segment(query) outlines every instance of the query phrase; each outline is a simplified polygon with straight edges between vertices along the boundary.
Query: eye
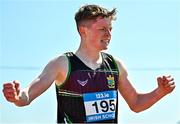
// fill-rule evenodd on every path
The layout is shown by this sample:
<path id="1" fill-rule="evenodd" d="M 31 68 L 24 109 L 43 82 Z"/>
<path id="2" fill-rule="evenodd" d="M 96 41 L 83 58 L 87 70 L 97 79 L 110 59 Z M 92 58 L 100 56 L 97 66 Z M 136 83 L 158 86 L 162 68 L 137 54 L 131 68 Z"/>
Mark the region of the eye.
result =
<path id="1" fill-rule="evenodd" d="M 107 29 L 101 28 L 98 30 L 105 31 Z"/>
<path id="2" fill-rule="evenodd" d="M 112 30 L 111 26 L 110 28 L 99 28 L 99 30 L 104 32 L 108 31 L 111 32 Z"/>

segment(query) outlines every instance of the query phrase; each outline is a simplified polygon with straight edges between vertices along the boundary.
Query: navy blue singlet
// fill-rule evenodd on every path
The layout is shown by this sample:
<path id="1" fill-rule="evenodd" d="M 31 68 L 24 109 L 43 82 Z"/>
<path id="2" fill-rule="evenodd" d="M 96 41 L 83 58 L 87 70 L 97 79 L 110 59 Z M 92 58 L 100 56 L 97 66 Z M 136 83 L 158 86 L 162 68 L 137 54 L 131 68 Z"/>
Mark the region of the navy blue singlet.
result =
<path id="1" fill-rule="evenodd" d="M 117 123 L 118 98 L 117 87 L 118 89 L 118 80 L 119 74 L 117 66 L 115 61 L 112 56 L 106 53 L 101 53 L 103 61 L 100 67 L 95 70 L 93 70 L 83 63 L 76 55 L 71 52 L 65 53 L 68 59 L 69 63 L 69 69 L 67 78 L 65 82 L 60 86 L 56 85 L 57 100 L 58 104 L 57 117 L 57 123 Z"/>

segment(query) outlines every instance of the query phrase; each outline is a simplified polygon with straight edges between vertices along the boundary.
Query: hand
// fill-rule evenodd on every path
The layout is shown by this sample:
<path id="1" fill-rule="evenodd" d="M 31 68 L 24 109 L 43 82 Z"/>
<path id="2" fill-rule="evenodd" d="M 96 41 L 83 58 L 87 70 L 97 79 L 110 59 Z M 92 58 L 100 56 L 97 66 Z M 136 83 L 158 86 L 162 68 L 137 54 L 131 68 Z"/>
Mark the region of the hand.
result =
<path id="1" fill-rule="evenodd" d="M 158 84 L 158 88 L 161 92 L 164 96 L 165 95 L 172 92 L 174 90 L 175 86 L 174 80 L 170 75 L 168 76 L 158 77 L 157 80 Z"/>
<path id="2" fill-rule="evenodd" d="M 12 81 L 14 82 L 5 83 L 3 86 L 3 91 L 4 95 L 7 100 L 7 101 L 15 103 L 15 102 L 19 100 L 19 97 L 18 97 L 20 90 L 19 82 L 17 81 Z"/>

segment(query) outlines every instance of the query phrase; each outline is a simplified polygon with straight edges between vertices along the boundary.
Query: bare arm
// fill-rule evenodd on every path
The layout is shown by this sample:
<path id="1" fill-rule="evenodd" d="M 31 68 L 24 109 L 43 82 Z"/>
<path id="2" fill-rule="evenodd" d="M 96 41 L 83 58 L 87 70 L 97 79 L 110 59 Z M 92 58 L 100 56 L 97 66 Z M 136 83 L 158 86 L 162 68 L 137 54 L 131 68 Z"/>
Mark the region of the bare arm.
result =
<path id="1" fill-rule="evenodd" d="M 67 61 L 65 57 L 63 56 L 60 57 L 55 59 L 49 62 L 44 69 L 40 75 L 34 80 L 32 82 L 27 88 L 20 90 L 19 87 L 19 82 L 15 81 L 12 82 L 14 83 L 5 83 L 4 86 L 3 92 L 6 99 L 10 102 L 12 102 L 18 106 L 24 106 L 30 104 L 34 99 L 40 95 L 49 88 L 54 81 L 57 80 L 60 82 L 62 82 L 65 80 L 67 71 L 66 71 L 68 66 L 67 65 Z"/>
<path id="2" fill-rule="evenodd" d="M 128 74 L 125 67 L 124 66 L 120 61 L 117 61 L 118 66 L 120 71 L 119 82 L 119 86 L 118 88 L 121 94 L 126 101 L 130 108 L 135 112 L 140 112 L 147 109 L 157 102 L 158 101 L 164 96 L 171 92 L 172 92 L 175 87 L 173 80 L 174 79 L 169 76 L 158 77 L 157 82 L 158 82 L 158 86 L 156 89 L 149 93 L 142 94 L 138 93 L 132 85 L 128 78 Z"/>

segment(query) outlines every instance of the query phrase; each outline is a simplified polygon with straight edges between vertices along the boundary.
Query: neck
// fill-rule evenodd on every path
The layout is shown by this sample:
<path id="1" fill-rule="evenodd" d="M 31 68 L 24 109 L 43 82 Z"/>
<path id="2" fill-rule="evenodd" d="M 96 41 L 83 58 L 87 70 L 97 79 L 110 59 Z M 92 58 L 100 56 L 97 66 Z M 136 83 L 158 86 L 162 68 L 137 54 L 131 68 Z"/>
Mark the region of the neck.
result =
<path id="1" fill-rule="evenodd" d="M 75 54 L 81 59 L 83 60 L 81 61 L 84 61 L 88 63 L 97 64 L 102 62 L 101 54 L 100 51 L 97 51 L 85 49 L 80 47 L 76 52 Z"/>
<path id="2" fill-rule="evenodd" d="M 92 69 L 94 70 L 98 68 L 99 68 L 102 63 L 102 58 L 100 54 L 100 52 L 97 52 L 89 51 L 85 49 L 78 49 L 75 54 L 77 55 L 75 56 L 78 56 L 81 61 L 86 65 Z"/>

